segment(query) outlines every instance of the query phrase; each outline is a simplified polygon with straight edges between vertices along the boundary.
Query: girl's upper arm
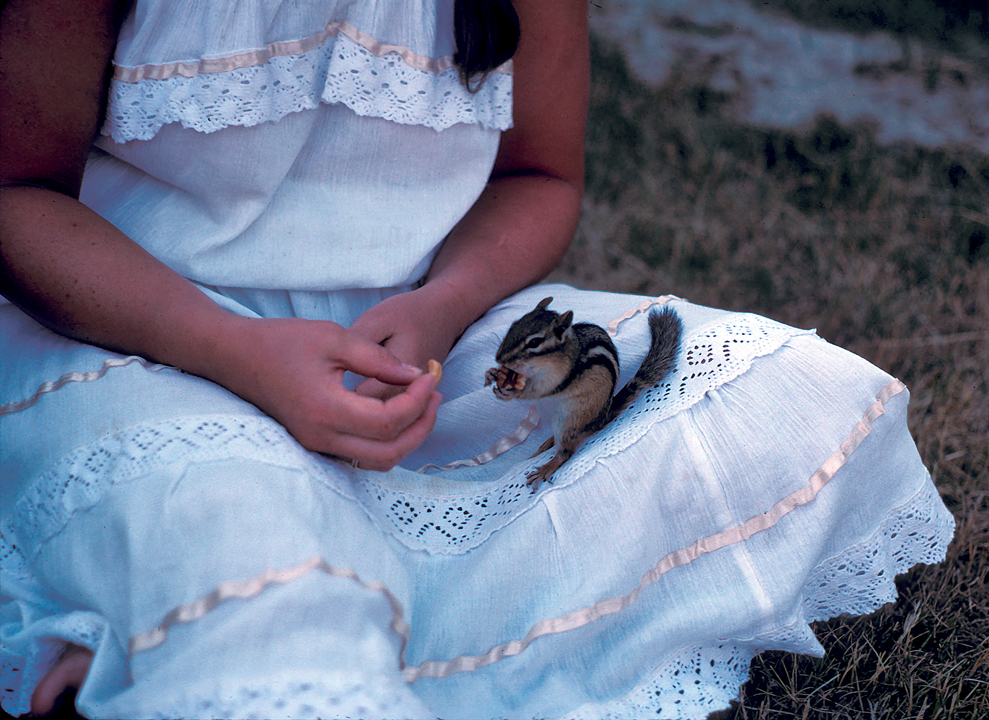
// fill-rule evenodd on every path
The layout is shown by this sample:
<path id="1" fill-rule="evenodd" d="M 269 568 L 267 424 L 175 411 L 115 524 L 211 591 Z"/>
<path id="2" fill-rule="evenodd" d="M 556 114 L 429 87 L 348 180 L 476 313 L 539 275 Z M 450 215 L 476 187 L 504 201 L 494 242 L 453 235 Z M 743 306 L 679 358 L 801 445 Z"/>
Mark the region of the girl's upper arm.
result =
<path id="1" fill-rule="evenodd" d="M 564 180 L 582 189 L 583 177 L 584 138 L 589 90 L 588 0 L 515 0 L 515 7 L 520 19 L 521 35 L 519 46 L 514 58 L 514 127 L 504 133 L 494 171 L 494 176 L 524 173 L 538 173 Z"/>
<path id="2" fill-rule="evenodd" d="M 0 184 L 34 183 L 77 197 L 88 151 L 102 121 L 110 63 L 118 31 L 128 4 L 122 0 L 11 0 L 3 8 L 0 28 Z"/>

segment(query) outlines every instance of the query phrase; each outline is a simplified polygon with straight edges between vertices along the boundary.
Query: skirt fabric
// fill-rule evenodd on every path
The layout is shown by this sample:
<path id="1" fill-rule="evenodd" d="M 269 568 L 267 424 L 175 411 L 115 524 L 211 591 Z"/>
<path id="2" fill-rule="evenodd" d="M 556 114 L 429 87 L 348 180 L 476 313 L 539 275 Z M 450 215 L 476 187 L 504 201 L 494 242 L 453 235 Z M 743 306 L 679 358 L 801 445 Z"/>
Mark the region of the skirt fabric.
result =
<path id="1" fill-rule="evenodd" d="M 258 717 L 505 718 L 704 717 L 736 698 L 753 656 L 767 648 L 822 655 L 808 623 L 845 613 L 864 614 L 895 598 L 894 576 L 915 564 L 942 560 L 954 526 L 907 431 L 905 386 L 872 365 L 814 335 L 761 317 L 704 308 L 676 298 L 648 298 L 580 291 L 559 285 L 530 288 L 497 306 L 468 331 L 445 362 L 438 425 L 425 444 L 391 473 L 372 473 L 304 450 L 273 419 L 218 386 L 176 370 L 73 342 L 45 330 L 11 305 L 0 305 L 0 441 L 2 445 L 2 707 L 15 714 L 27 711 L 31 690 L 68 641 L 94 649 L 95 659 L 76 703 L 90 717 Z M 648 347 L 647 310 L 667 304 L 683 321 L 684 337 L 673 376 L 641 397 L 533 493 L 525 485 L 525 473 L 547 458 L 529 458 L 551 432 L 546 407 L 497 400 L 482 379 L 509 324 L 551 294 L 555 308 L 609 329 L 620 351 L 623 383 L 633 374 Z M 210 287 L 206 292 L 241 314 L 317 316 L 346 324 L 388 292 L 314 293 L 232 292 Z"/>

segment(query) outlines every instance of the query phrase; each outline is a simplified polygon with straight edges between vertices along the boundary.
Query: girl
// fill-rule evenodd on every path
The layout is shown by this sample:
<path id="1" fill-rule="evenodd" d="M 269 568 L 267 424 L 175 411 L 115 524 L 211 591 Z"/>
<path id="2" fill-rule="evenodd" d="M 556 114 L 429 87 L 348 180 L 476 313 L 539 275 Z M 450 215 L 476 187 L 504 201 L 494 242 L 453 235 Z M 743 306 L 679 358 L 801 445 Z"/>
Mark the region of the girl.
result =
<path id="1" fill-rule="evenodd" d="M 503 717 L 704 716 L 736 697 L 752 656 L 765 648 L 821 653 L 807 623 L 844 612 L 866 612 L 895 597 L 894 573 L 942 557 L 953 527 L 905 428 L 906 389 L 876 368 L 802 330 L 681 301 L 530 287 L 549 271 L 564 252 L 579 219 L 588 74 L 586 4 L 577 0 L 358 0 L 278 2 L 11 0 L 4 9 L 2 47 L 2 268 L 0 422 L 3 458 L 3 705 L 9 712 L 47 712 L 61 689 L 80 684 L 77 707 L 91 717 Z M 685 335 L 676 373 L 588 443 L 534 494 L 525 486 L 533 452 L 551 432 L 534 406 L 499 403 L 482 382 L 507 326 L 545 297 L 612 332 L 628 379 L 649 345 L 645 309 L 667 303 L 681 318 Z M 430 358 L 445 361 L 441 385 L 422 370 Z"/>

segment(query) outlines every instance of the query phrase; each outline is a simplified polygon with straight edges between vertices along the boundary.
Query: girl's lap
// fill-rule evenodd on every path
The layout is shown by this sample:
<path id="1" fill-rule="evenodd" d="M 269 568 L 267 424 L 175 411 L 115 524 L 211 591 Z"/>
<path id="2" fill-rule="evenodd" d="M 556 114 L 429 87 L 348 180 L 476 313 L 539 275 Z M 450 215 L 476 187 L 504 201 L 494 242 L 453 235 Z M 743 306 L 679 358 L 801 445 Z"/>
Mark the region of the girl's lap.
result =
<path id="1" fill-rule="evenodd" d="M 783 626 L 798 627 L 780 648 L 819 652 L 805 622 L 891 591 L 873 582 L 842 596 L 827 584 L 815 589 L 823 562 L 873 541 L 898 508 L 925 505 L 935 547 L 943 545 L 950 520 L 938 513 L 905 425 L 906 392 L 884 373 L 811 335 L 759 319 L 671 301 L 686 326 L 678 374 L 588 444 L 535 495 L 523 485 L 530 455 L 548 433 L 543 422 L 520 444 L 486 463 L 445 469 L 421 468 L 476 457 L 519 429 L 529 408 L 496 400 L 482 381 L 506 326 L 544 297 L 614 331 L 626 379 L 646 350 L 645 298 L 535 287 L 501 304 L 466 334 L 447 360 L 442 386 L 445 402 L 433 437 L 391 473 L 370 473 L 305 451 L 257 409 L 203 380 L 136 361 L 117 366 L 117 357 L 6 319 L 21 360 L 44 351 L 48 363 L 19 379 L 19 401 L 70 370 L 82 374 L 3 419 L 3 433 L 18 449 L 7 474 L 34 465 L 3 528 L 17 550 L 22 605 L 43 598 L 37 619 L 21 614 L 21 661 L 43 663 L 37 644 L 44 637 L 80 641 L 58 628 L 58 617 L 85 611 L 109 634 L 90 644 L 100 668 L 79 700 L 105 709 L 141 694 L 132 688 L 104 706 L 123 673 L 171 678 L 183 653 L 215 643 L 224 622 L 258 628 L 281 616 L 297 618 L 301 634 L 264 633 L 250 642 L 282 647 L 286 672 L 330 685 L 344 676 L 304 661 L 367 634 L 309 609 L 338 596 L 375 627 L 382 643 L 347 660 L 381 668 L 379 685 L 401 688 L 400 658 L 410 687 L 435 711 L 454 716 L 482 706 L 496 713 L 547 713 L 626 696 L 662 660 L 691 647 L 713 647 L 720 638 L 764 638 Z M 186 616 L 230 581 L 255 585 L 245 600 L 225 599 L 190 622 L 170 624 L 161 638 L 155 631 L 168 617 Z M 230 676 L 216 682 L 251 685 L 250 662 L 237 667 L 236 652 L 224 661 Z M 54 442 L 43 435 L 48 418 L 61 418 Z M 925 560 L 920 550 L 907 549 L 897 562 Z M 144 649 L 127 659 L 126 645 L 136 641 Z M 535 678 L 522 689 L 518 677 Z"/>

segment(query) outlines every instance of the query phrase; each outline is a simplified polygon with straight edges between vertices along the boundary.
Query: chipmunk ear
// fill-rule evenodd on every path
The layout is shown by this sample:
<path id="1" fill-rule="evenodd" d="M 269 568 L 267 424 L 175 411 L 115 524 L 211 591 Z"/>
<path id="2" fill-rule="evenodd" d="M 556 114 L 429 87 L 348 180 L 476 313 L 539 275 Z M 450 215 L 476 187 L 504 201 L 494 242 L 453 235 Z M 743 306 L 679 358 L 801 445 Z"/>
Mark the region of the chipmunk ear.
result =
<path id="1" fill-rule="evenodd" d="M 573 318 L 573 311 L 568 311 L 561 315 L 555 320 L 553 329 L 554 333 L 558 338 L 562 339 L 567 330 L 570 328 Z"/>
<path id="2" fill-rule="evenodd" d="M 544 298 L 537 306 L 535 310 L 541 311 L 546 309 L 552 301 L 554 299 L 551 297 Z"/>

